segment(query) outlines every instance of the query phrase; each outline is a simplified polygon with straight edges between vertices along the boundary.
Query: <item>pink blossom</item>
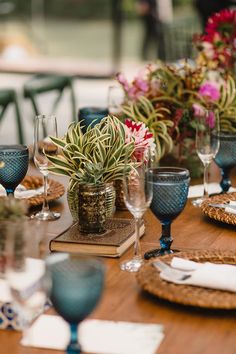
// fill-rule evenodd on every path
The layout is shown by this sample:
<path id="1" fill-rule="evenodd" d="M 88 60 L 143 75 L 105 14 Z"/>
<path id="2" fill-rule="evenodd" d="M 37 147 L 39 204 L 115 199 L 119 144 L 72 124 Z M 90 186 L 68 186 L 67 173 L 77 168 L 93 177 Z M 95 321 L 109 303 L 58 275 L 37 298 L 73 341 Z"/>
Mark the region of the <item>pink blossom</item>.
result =
<path id="1" fill-rule="evenodd" d="M 208 124 L 210 128 L 214 128 L 215 126 L 215 113 L 213 111 L 209 111 L 206 117 L 206 123 Z"/>
<path id="2" fill-rule="evenodd" d="M 193 107 L 194 115 L 200 117 L 204 117 L 205 113 L 205 112 L 204 108 L 200 105 L 196 103 L 191 107 Z"/>
<path id="3" fill-rule="evenodd" d="M 116 77 L 118 81 L 123 87 L 125 91 L 128 91 L 129 89 L 129 84 L 127 80 L 123 74 L 122 73 L 118 73 L 116 76 Z"/>
<path id="4" fill-rule="evenodd" d="M 209 81 L 206 82 L 200 86 L 199 93 L 202 96 L 212 101 L 216 101 L 219 100 L 220 96 L 220 91 L 217 85 Z"/>
<path id="5" fill-rule="evenodd" d="M 126 142 L 129 142 L 133 140 L 135 144 L 135 147 L 150 147 L 152 152 L 155 152 L 155 145 L 153 135 L 149 130 L 144 123 L 138 122 L 138 123 L 133 121 L 129 119 L 126 119 L 124 123 L 125 123 L 126 131 Z"/>

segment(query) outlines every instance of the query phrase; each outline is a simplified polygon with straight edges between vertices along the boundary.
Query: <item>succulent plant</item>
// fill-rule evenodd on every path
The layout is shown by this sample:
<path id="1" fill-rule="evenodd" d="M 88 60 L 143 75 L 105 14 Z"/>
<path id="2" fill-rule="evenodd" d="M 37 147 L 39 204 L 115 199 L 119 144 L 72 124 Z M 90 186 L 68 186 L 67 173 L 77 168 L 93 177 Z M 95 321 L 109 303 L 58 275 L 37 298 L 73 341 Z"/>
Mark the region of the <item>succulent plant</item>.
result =
<path id="1" fill-rule="evenodd" d="M 51 163 L 50 171 L 56 174 L 65 175 L 70 177 L 70 184 L 69 188 L 72 190 L 77 183 L 84 184 L 95 184 L 108 182 L 123 178 L 123 175 L 127 157 L 130 158 L 134 149 L 134 142 L 127 143 L 124 124 L 117 118 L 113 116 L 107 116 L 98 124 L 93 127 L 90 126 L 85 133 L 82 132 L 81 123 L 72 123 L 69 127 L 67 132 L 63 138 L 59 138 L 51 137 L 51 139 L 60 149 L 62 153 L 58 156 L 47 156 Z"/>
<path id="2" fill-rule="evenodd" d="M 22 218 L 26 215 L 27 211 L 27 206 L 25 202 L 23 201 L 10 196 L 11 197 L 1 197 L 0 200 L 0 222 L 3 221 L 7 220 L 12 221 L 16 221 Z"/>

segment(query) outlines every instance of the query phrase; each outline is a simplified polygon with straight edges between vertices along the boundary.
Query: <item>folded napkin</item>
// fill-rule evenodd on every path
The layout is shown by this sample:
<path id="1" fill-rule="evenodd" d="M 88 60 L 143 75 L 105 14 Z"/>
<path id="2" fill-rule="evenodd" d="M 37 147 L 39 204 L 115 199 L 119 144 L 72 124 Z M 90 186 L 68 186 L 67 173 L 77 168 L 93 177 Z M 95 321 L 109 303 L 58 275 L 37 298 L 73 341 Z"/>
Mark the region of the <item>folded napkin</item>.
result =
<path id="1" fill-rule="evenodd" d="M 27 190 L 24 186 L 20 185 L 18 187 L 17 185 L 15 192 L 14 191 L 14 196 L 19 199 L 26 199 L 42 194 L 44 191 L 44 187 L 42 186 L 36 189 L 31 189 Z M 6 192 L 3 186 L 0 185 L 0 196 L 2 196 L 6 195 Z"/>
<path id="2" fill-rule="evenodd" d="M 89 320 L 82 321 L 79 327 L 79 340 L 84 352 L 100 354 L 154 354 L 159 346 L 164 336 L 162 326 L 157 324 L 151 324 L 124 322 L 107 321 L 101 320 Z M 60 316 L 41 315 L 24 335 L 21 344 L 25 346 L 36 347 L 51 349 L 65 350 L 69 340 L 69 326 Z"/>
<path id="3" fill-rule="evenodd" d="M 198 185 L 190 186 L 189 189 L 188 198 L 192 198 L 201 197 L 203 194 L 203 184 Z M 218 194 L 222 191 L 220 186 L 219 183 L 209 183 L 208 186 L 209 195 L 214 194 Z M 230 187 L 229 192 L 235 192 L 236 190 L 236 188 Z"/>
<path id="4" fill-rule="evenodd" d="M 236 214 L 236 208 L 233 208 L 231 207 L 234 206 L 236 207 L 236 201 L 230 201 L 229 204 L 230 205 L 225 208 L 225 212 L 229 213 Z"/>
<path id="5" fill-rule="evenodd" d="M 222 290 L 236 292 L 236 266 L 232 265 L 224 264 L 216 264 L 208 262 L 204 263 L 199 263 L 191 261 L 176 257 L 173 257 L 171 264 L 171 268 L 185 271 L 189 271 L 185 273 L 191 276 L 183 280 L 178 279 L 173 280 L 169 272 L 162 271 L 160 274 L 161 278 L 167 281 L 173 282 L 177 284 L 186 284 L 203 287 Z"/>

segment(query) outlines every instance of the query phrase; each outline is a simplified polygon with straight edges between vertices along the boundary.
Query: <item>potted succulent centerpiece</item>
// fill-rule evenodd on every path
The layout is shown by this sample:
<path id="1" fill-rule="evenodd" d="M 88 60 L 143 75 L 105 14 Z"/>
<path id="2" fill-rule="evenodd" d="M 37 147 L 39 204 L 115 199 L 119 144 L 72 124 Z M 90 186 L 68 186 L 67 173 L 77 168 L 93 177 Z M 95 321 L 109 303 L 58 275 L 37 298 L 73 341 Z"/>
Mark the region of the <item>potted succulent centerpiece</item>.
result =
<path id="1" fill-rule="evenodd" d="M 105 215 L 101 216 L 103 208 L 103 200 L 106 195 L 105 189 L 107 184 L 123 177 L 125 165 L 127 157 L 131 156 L 134 149 L 134 142 L 132 139 L 127 142 L 125 125 L 120 120 L 113 116 L 107 116 L 98 124 L 93 127 L 89 126 L 85 133 L 82 132 L 82 123 L 72 123 L 64 137 L 60 139 L 51 137 L 52 141 L 61 149 L 61 155 L 56 157 L 48 156 L 52 164 L 50 168 L 51 172 L 62 175 L 70 176 L 69 185 L 69 192 L 76 204 L 77 192 L 79 200 L 79 215 L 86 209 L 90 215 L 89 220 L 85 221 L 86 217 L 83 213 L 83 219 L 88 227 L 93 225 L 94 231 L 103 230 L 103 226 L 99 226 L 99 219 L 104 225 Z M 95 202 L 92 202 L 92 193 L 99 195 L 95 198 Z M 90 195 L 89 200 L 85 200 L 86 195 Z M 82 227 L 83 230 L 87 229 Z"/>

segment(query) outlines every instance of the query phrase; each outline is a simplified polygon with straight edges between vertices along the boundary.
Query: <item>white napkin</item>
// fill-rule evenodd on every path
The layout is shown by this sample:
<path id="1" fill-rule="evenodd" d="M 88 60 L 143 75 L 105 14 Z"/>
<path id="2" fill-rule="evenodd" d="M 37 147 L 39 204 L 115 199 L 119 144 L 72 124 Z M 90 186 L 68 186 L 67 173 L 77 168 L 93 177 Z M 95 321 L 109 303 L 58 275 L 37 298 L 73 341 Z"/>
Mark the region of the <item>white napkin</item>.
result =
<path id="1" fill-rule="evenodd" d="M 229 207 L 232 206 L 236 206 L 236 201 L 230 201 L 229 204 L 229 206 L 225 208 L 225 212 L 229 213 L 236 214 L 236 208 Z"/>
<path id="2" fill-rule="evenodd" d="M 154 354 L 159 346 L 164 336 L 162 326 L 157 324 L 151 324 L 94 320 L 89 319 L 82 322 L 79 327 L 79 340 L 84 352 L 100 354 Z M 26 333 L 20 343 L 25 346 L 36 347 L 51 349 L 65 350 L 69 340 L 69 326 L 60 316 L 41 315 Z"/>
<path id="3" fill-rule="evenodd" d="M 203 184 L 198 185 L 190 186 L 189 189 L 188 198 L 194 198 L 203 196 Z M 220 186 L 219 183 L 209 183 L 208 186 L 209 195 L 214 194 L 220 193 L 222 191 Z M 230 187 L 229 192 L 235 192 L 236 190 L 236 188 Z"/>
<path id="4" fill-rule="evenodd" d="M 160 274 L 161 278 L 168 281 L 173 282 L 177 284 L 186 284 L 203 287 L 215 289 L 225 290 L 227 291 L 236 292 L 236 266 L 232 265 L 224 264 L 215 264 L 207 262 L 205 263 L 199 263 L 187 260 L 177 257 L 173 257 L 171 264 L 173 268 L 187 271 L 191 271 L 191 277 L 184 280 L 177 280 L 173 281 L 163 270 Z"/>
<path id="5" fill-rule="evenodd" d="M 21 185 L 17 186 L 15 191 L 14 194 L 15 198 L 22 199 L 26 199 L 42 194 L 44 191 L 44 187 L 42 186 L 36 189 L 31 189 L 27 190 L 26 188 Z M 0 196 L 5 196 L 6 194 L 6 192 L 3 186 L 1 184 L 0 187 Z"/>

